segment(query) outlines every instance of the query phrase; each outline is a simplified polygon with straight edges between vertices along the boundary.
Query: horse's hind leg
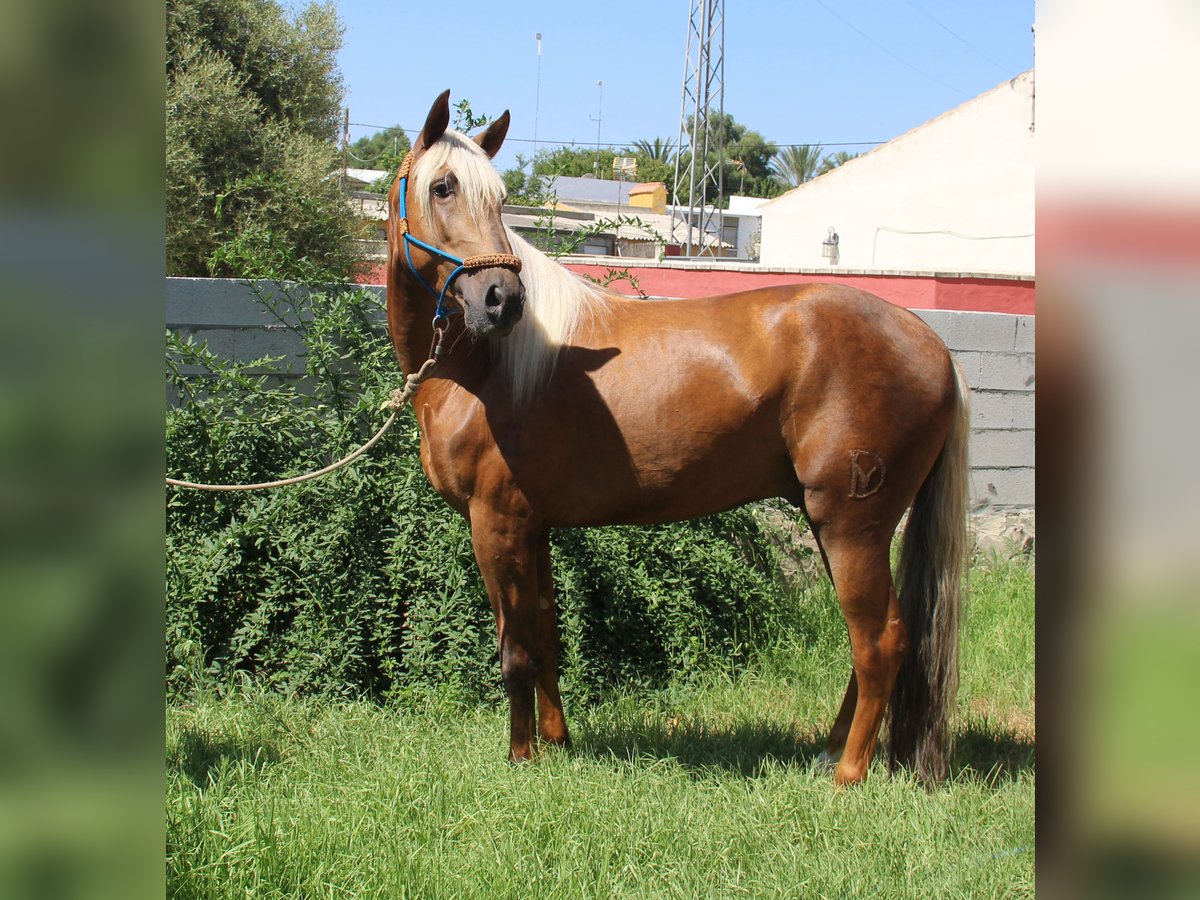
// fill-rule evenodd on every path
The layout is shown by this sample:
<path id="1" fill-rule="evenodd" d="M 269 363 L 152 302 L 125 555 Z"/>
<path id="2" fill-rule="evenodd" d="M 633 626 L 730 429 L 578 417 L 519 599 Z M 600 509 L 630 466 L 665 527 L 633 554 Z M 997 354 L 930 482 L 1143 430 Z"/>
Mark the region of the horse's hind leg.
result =
<path id="1" fill-rule="evenodd" d="M 845 694 L 834 722 L 830 730 L 825 746 L 817 761 L 824 765 L 836 765 L 840 759 L 847 740 L 857 704 L 858 690 L 856 675 L 852 667 Z M 813 521 L 802 496 L 793 502 L 799 506 L 817 542 L 817 548 L 826 572 L 832 583 L 833 577 L 829 560 L 820 537 L 820 531 Z"/>
<path id="2" fill-rule="evenodd" d="M 856 675 L 852 667 L 845 694 L 834 722 L 830 730 L 824 749 L 818 758 L 818 762 L 827 765 L 836 765 L 840 759 L 847 740 L 857 705 L 858 687 Z M 813 522 L 802 499 L 797 502 L 800 507 L 816 541 L 823 565 L 832 583 L 833 577 L 829 561 L 820 538 L 820 531 Z"/>
<path id="3" fill-rule="evenodd" d="M 907 648 L 907 638 L 891 576 L 888 539 L 864 533 L 842 535 L 826 532 L 819 537 L 849 630 L 854 673 L 839 715 L 830 736 L 831 749 L 841 738 L 841 729 L 849 718 L 842 752 L 835 774 L 835 781 L 842 784 L 858 782 L 865 778 L 875 749 L 882 719 L 891 695 L 897 673 Z"/>
<path id="4" fill-rule="evenodd" d="M 836 718 L 832 726 L 824 749 L 820 758 L 824 763 L 836 764 L 841 757 L 850 729 L 857 703 L 857 678 L 852 668 L 845 695 Z"/>
<path id="5" fill-rule="evenodd" d="M 559 691 L 558 664 L 560 640 L 553 584 L 552 564 L 548 532 L 542 536 L 538 552 L 538 628 L 537 643 L 539 660 L 536 685 L 539 740 L 568 747 L 570 741 Z"/>

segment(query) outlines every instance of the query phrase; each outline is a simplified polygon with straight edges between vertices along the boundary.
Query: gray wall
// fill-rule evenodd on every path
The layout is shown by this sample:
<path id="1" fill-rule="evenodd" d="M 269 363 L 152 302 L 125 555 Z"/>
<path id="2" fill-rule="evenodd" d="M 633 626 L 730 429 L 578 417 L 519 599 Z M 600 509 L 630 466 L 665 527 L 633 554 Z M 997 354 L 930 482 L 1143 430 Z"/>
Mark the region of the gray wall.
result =
<path id="1" fill-rule="evenodd" d="M 972 505 L 978 507 L 1034 507 L 1035 406 L 1034 355 L 1035 317 L 1027 315 L 918 309 L 917 313 L 940 335 L 959 360 L 971 390 L 971 433 Z"/>
<path id="2" fill-rule="evenodd" d="M 972 392 L 972 433 L 971 438 L 972 502 L 975 507 L 1034 507 L 1034 316 L 927 309 L 916 312 L 943 338 L 962 364 Z M 231 280 L 168 278 L 166 286 L 166 326 L 207 342 L 211 351 L 243 362 L 269 355 L 282 356 L 299 372 L 303 368 L 295 361 L 301 345 L 295 335 L 255 303 L 246 284 Z M 381 320 L 384 287 L 371 286 L 381 296 Z"/>
<path id="3" fill-rule="evenodd" d="M 278 367 L 286 371 L 303 372 L 304 367 L 299 358 L 303 345 L 298 336 L 257 302 L 250 287 L 244 282 L 230 279 L 166 278 L 165 327 L 207 343 L 212 352 L 225 358 L 247 362 L 266 356 L 285 357 Z M 286 311 L 287 305 L 278 286 L 265 282 L 258 282 L 260 289 L 268 296 L 275 296 L 280 302 L 280 312 Z M 386 292 L 384 286 L 362 286 L 380 296 L 379 322 L 384 322 L 384 300 Z M 288 288 L 298 298 L 303 296 L 304 289 L 293 286 Z M 185 366 L 182 371 L 187 374 L 199 374 L 201 370 Z M 284 314 L 284 320 L 294 322 L 294 317 Z"/>

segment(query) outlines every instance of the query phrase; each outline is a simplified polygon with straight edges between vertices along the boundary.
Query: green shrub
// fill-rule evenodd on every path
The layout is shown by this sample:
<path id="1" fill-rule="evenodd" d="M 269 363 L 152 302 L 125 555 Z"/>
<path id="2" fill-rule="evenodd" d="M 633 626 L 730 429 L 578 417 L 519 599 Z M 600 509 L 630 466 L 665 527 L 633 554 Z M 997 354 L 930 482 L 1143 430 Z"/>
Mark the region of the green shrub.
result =
<path id="1" fill-rule="evenodd" d="M 433 492 L 419 464 L 416 422 L 408 410 L 387 436 L 354 465 L 313 482 L 264 492 L 215 493 L 167 490 L 167 681 L 172 696 L 223 687 L 248 679 L 290 692 L 385 697 L 432 685 L 456 685 L 467 698 L 500 695 L 493 616 L 475 563 L 466 522 Z M 563 685 L 575 696 L 594 696 L 615 684 L 657 684 L 670 677 L 735 666 L 792 620 L 795 613 L 760 516 L 741 509 L 687 523 L 647 528 L 616 527 L 558 531 L 552 534 L 563 646 Z M 167 380 L 181 401 L 167 415 L 167 468 L 172 475 L 203 481 L 259 481 L 314 469 L 363 442 L 382 422 L 380 404 L 400 381 L 376 293 L 361 290 L 289 291 L 259 291 L 259 301 L 302 337 L 306 351 L 304 380 L 269 374 L 271 359 L 236 365 L 179 335 L 167 333 Z M 182 365 L 202 366 L 211 376 L 186 378 Z"/>
<path id="2" fill-rule="evenodd" d="M 356 239 L 363 237 L 335 173 L 341 162 L 336 148 L 345 87 L 336 66 L 343 31 L 332 3 L 282 4 L 273 0 L 168 0 L 166 7 L 165 181 L 166 269 L 172 275 L 257 277 L 245 264 L 253 258 L 302 259 L 349 278 L 360 262 Z M 308 270 L 288 272 L 288 278 L 307 278 Z"/>

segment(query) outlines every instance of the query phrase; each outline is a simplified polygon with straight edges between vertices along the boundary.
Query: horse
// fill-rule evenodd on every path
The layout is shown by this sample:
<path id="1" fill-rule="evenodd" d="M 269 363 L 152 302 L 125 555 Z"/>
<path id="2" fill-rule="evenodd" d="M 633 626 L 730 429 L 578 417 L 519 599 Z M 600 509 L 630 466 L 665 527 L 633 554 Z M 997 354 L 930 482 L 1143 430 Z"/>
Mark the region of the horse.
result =
<path id="1" fill-rule="evenodd" d="M 398 361 L 407 374 L 436 359 L 412 396 L 423 468 L 436 492 L 468 521 L 475 555 L 495 617 L 501 674 L 510 709 L 509 761 L 529 760 L 545 745 L 570 746 L 558 680 L 559 637 L 549 538 L 551 528 L 663 523 L 711 514 L 765 498 L 783 498 L 804 513 L 848 627 L 852 666 L 848 686 L 822 752 L 840 786 L 866 779 L 885 713 L 890 708 L 889 769 L 912 768 L 927 785 L 947 775 L 966 534 L 968 393 L 962 373 L 941 339 L 913 313 L 863 291 L 831 284 L 766 288 L 702 299 L 650 300 L 624 297 L 571 274 L 502 223 L 504 185 L 491 161 L 508 134 L 508 110 L 473 138 L 449 129 L 449 90 L 437 97 L 388 194 L 387 322 Z M 895 582 L 889 557 L 892 539 L 908 511 Z"/>

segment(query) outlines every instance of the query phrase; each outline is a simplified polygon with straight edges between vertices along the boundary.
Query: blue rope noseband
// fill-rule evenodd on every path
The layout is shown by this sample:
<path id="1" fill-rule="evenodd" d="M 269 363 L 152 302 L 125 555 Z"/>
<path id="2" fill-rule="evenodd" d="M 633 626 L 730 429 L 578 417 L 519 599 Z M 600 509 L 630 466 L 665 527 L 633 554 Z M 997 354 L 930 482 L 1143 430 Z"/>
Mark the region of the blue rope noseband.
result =
<path id="1" fill-rule="evenodd" d="M 446 294 L 454 280 L 463 272 L 492 267 L 506 267 L 519 274 L 522 260 L 511 254 L 488 254 L 461 258 L 414 237 L 409 231 L 407 212 L 407 182 L 414 157 L 410 150 L 399 167 L 398 210 L 399 218 L 397 227 L 404 241 L 405 258 L 410 270 L 419 282 L 437 301 L 434 323 L 443 322 L 449 317 L 444 302 Z M 411 258 L 411 247 L 414 244 L 431 254 L 439 256 L 456 265 L 439 292 L 432 288 L 419 273 Z"/>

